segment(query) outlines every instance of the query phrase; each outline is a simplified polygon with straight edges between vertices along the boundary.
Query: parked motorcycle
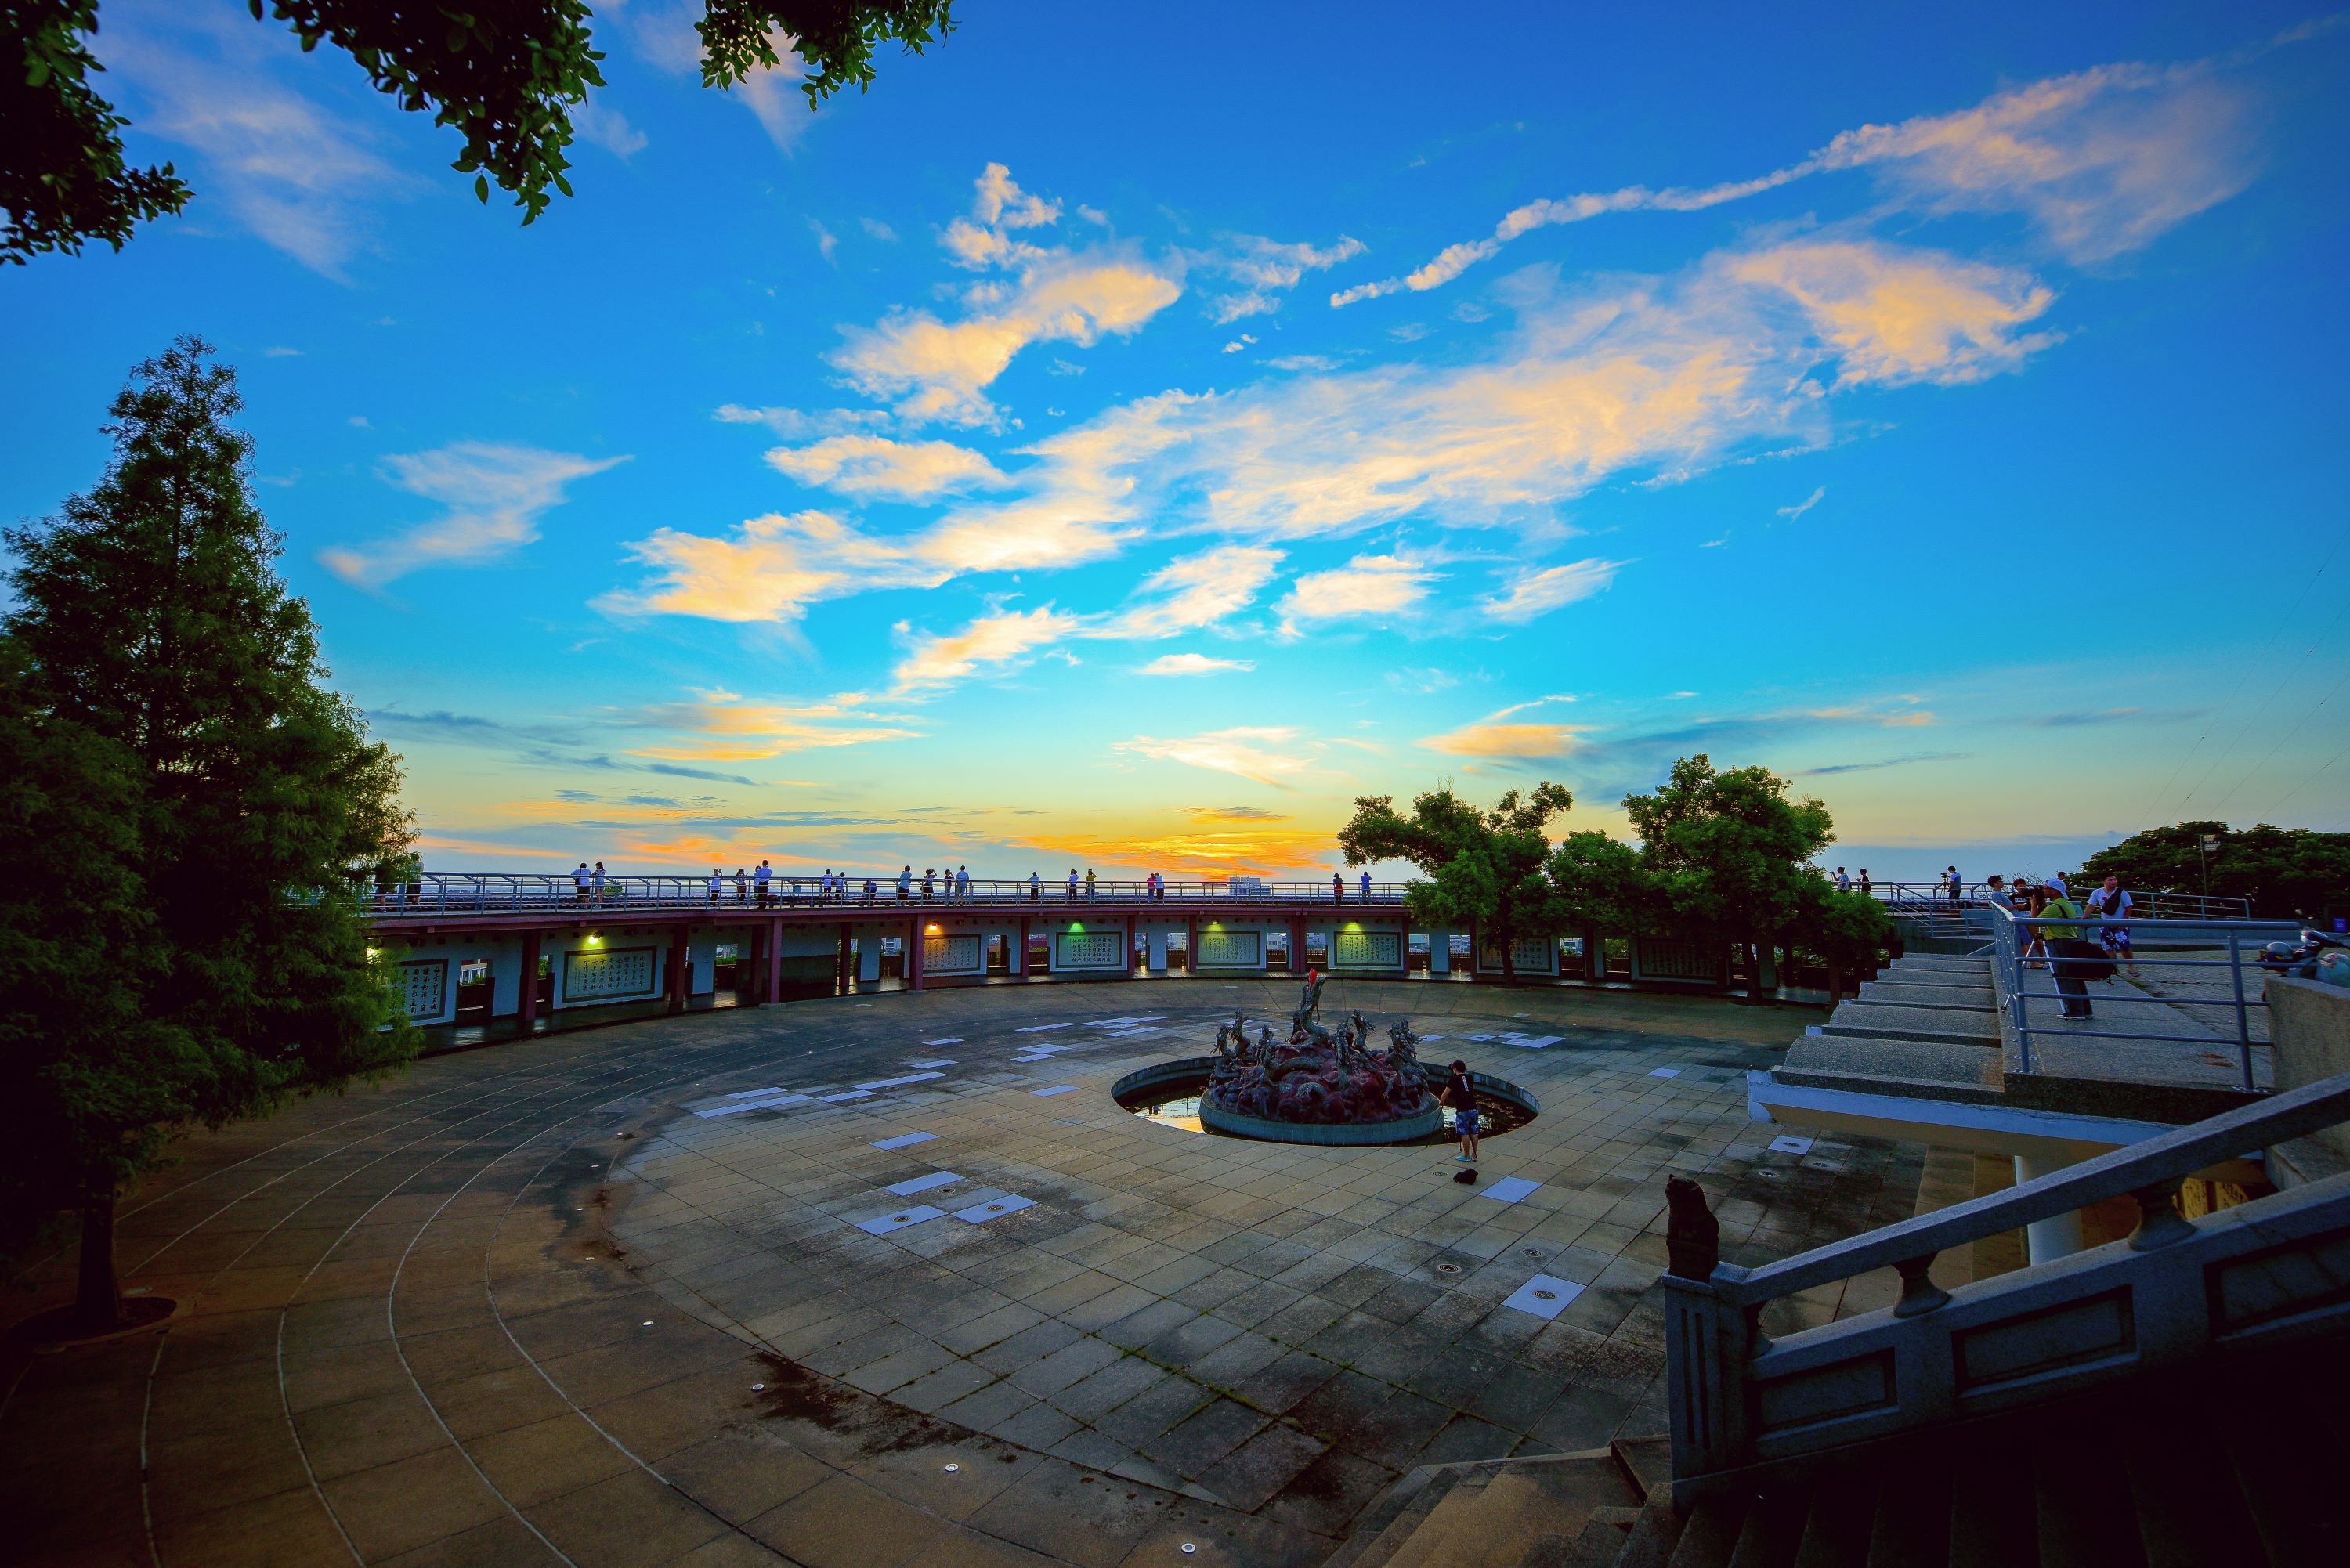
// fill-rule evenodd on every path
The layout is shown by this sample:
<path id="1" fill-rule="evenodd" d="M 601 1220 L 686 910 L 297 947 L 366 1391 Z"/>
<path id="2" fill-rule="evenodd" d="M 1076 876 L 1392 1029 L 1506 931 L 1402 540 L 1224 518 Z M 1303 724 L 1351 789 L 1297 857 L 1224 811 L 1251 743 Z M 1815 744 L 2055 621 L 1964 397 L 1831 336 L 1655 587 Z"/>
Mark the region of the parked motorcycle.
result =
<path id="1" fill-rule="evenodd" d="M 2350 940 L 2332 933 L 2304 927 L 2299 941 L 2275 941 L 2265 945 L 2258 961 L 2263 968 L 2276 974 L 2314 979 L 2350 988 Z"/>

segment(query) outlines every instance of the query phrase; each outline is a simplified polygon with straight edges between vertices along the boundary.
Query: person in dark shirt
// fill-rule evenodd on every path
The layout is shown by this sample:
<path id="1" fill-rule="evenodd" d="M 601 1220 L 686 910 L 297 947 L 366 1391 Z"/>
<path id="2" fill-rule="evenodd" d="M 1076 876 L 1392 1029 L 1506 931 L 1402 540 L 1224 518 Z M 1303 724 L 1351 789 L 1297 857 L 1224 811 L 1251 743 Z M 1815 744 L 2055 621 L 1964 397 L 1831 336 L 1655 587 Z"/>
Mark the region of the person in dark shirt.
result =
<path id="1" fill-rule="evenodd" d="M 1456 1060 L 1450 1065 L 1450 1074 L 1442 1098 L 1443 1104 L 1452 1108 L 1454 1123 L 1461 1143 L 1461 1152 L 1455 1158 L 1461 1163 L 1474 1163 L 1477 1158 L 1479 1134 L 1482 1127 L 1482 1117 L 1478 1109 L 1474 1087 L 1464 1061 Z"/>

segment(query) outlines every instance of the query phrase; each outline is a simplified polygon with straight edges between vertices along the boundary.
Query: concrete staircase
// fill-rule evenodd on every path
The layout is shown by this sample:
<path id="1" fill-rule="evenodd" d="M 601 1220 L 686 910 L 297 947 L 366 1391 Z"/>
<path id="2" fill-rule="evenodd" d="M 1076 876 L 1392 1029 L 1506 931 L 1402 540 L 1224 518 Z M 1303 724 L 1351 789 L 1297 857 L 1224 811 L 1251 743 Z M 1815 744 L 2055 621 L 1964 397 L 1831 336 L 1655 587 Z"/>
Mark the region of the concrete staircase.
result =
<path id="1" fill-rule="evenodd" d="M 1674 1507 L 1664 1438 L 1619 1440 L 1608 1449 L 1541 1459 L 1423 1468 L 1400 1480 L 1326 1568 L 2298 1568 L 2350 1563 L 2350 1501 L 2339 1480 L 2350 1469 L 2350 1339 L 2335 1337 L 2162 1379 L 2134 1379 L 2084 1397 L 1815 1456 Z"/>
<path id="2" fill-rule="evenodd" d="M 1785 1083 L 1938 1098 L 1990 1100 L 2000 1096 L 2002 1079 L 2000 1023 L 1988 957 L 1905 953 L 1877 978 L 1864 983 L 1859 998 L 1840 1003 L 1826 1024 L 1795 1042 L 1773 1076 Z"/>

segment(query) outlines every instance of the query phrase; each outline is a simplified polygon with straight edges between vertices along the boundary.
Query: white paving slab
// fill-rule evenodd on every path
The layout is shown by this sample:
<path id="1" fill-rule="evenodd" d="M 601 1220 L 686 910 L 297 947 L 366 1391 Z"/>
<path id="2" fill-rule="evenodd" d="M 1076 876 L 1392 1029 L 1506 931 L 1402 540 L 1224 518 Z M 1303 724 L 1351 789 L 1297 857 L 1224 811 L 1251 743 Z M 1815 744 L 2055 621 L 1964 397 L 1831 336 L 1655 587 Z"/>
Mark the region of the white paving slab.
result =
<path id="1" fill-rule="evenodd" d="M 817 1096 L 818 1100 L 825 1103 L 835 1103 L 863 1098 L 871 1096 L 871 1091 L 861 1088 L 853 1088 L 847 1091 Z"/>
<path id="2" fill-rule="evenodd" d="M 811 1096 L 806 1094 L 776 1092 L 771 1097 L 757 1099 L 739 1099 L 733 1103 L 695 1110 L 695 1116 L 706 1118 L 723 1116 L 751 1111 L 811 1102 Z"/>
<path id="3" fill-rule="evenodd" d="M 1786 1135 L 1773 1138 L 1768 1146 L 1771 1150 L 1799 1155 L 1806 1154 L 1814 1147 L 1814 1138 L 1792 1135 Z"/>
<path id="4" fill-rule="evenodd" d="M 1461 1037 L 1472 1042 L 1482 1043 L 1490 1042 L 1494 1038 L 1493 1034 L 1483 1033 L 1473 1033 L 1465 1034 Z"/>
<path id="5" fill-rule="evenodd" d="M 1077 1086 L 1073 1085 L 1061 1085 L 1031 1091 L 1032 1095 L 1042 1097 L 1057 1096 L 1076 1091 Z"/>
<path id="6" fill-rule="evenodd" d="M 871 1235 L 880 1236 L 934 1219 L 943 1217 L 946 1211 L 930 1205 L 918 1205 L 890 1214 L 856 1222 L 857 1228 Z"/>
<path id="7" fill-rule="evenodd" d="M 1035 1200 L 1024 1197 L 1006 1196 L 955 1211 L 952 1217 L 969 1223 L 977 1224 L 1034 1206 Z"/>
<path id="8" fill-rule="evenodd" d="M 1676 1067 L 1662 1067 L 1651 1070 L 1648 1075 L 1659 1078 L 1670 1078 L 1679 1076 L 1683 1069 Z"/>
<path id="9" fill-rule="evenodd" d="M 885 1190 L 900 1197 L 911 1196 L 938 1187 L 953 1184 L 964 1179 L 951 1171 L 936 1171 L 886 1187 Z"/>
<path id="10" fill-rule="evenodd" d="M 1585 1286 L 1538 1272 L 1503 1302 L 1503 1305 L 1548 1320 L 1554 1319 L 1584 1291 Z"/>
<path id="11" fill-rule="evenodd" d="M 935 1139 L 937 1135 L 928 1132 L 913 1132 L 873 1142 L 870 1146 L 878 1149 L 894 1151 Z"/>
<path id="12" fill-rule="evenodd" d="M 1026 1034 L 1037 1033 L 1075 1027 L 1078 1025 L 1073 1021 L 1047 1024 L 1022 1027 L 1015 1032 Z"/>
<path id="13" fill-rule="evenodd" d="M 1502 1043 L 1513 1046 L 1527 1049 L 1539 1050 L 1562 1042 L 1565 1037 L 1557 1035 L 1527 1036 L 1517 1033 L 1502 1036 Z"/>
<path id="14" fill-rule="evenodd" d="M 910 1069 L 920 1070 L 937 1069 L 957 1064 L 953 1059 L 939 1059 L 908 1063 Z"/>
<path id="15" fill-rule="evenodd" d="M 855 1087 L 870 1091 L 941 1079 L 945 1076 L 944 1073 L 933 1070 L 914 1073 L 904 1075 L 858 1084 Z"/>
<path id="16" fill-rule="evenodd" d="M 1482 1190 L 1484 1197 L 1507 1203 L 1515 1203 L 1540 1188 L 1541 1183 L 1519 1177 L 1507 1177 L 1495 1181 Z"/>
<path id="17" fill-rule="evenodd" d="M 920 1043 L 928 1047 L 936 1047 L 962 1043 L 962 1037 L 943 1037 Z"/>

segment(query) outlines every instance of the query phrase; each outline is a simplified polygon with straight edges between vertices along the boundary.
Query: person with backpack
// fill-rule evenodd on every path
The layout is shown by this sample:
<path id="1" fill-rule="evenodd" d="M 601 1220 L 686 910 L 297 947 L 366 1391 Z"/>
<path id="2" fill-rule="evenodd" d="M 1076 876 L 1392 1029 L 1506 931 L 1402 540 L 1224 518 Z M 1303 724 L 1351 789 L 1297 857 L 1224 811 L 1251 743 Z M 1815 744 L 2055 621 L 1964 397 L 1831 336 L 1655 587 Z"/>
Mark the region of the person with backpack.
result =
<path id="1" fill-rule="evenodd" d="M 2079 924 L 2060 923 L 2040 927 L 2062 1002 L 2063 1016 L 2068 1019 L 2087 1019 L 2093 1013 L 2085 991 L 2090 967 L 2098 962 L 2096 947 L 2082 939 Z M 2084 918 L 2082 907 L 2073 901 L 2053 879 L 2043 885 L 2043 891 L 2051 895 L 2041 908 L 2041 918 L 2054 921 L 2077 921 Z"/>
<path id="2" fill-rule="evenodd" d="M 1454 1127 L 1461 1144 L 1461 1151 L 1456 1157 L 1456 1162 L 1473 1164 L 1477 1158 L 1479 1136 L 1482 1129 L 1482 1116 L 1478 1107 L 1473 1083 L 1464 1060 L 1456 1060 L 1450 1064 L 1448 1080 L 1442 1096 L 1442 1104 L 1452 1110 Z"/>
<path id="3" fill-rule="evenodd" d="M 2130 936 L 2126 921 L 2134 906 L 2130 895 L 2120 887 L 2117 876 L 2107 874 L 2101 887 L 2090 894 L 2085 908 L 2087 916 L 2100 922 L 2099 943 L 2108 962 L 2117 960 L 2126 964 L 2133 976 L 2137 974 Z"/>

